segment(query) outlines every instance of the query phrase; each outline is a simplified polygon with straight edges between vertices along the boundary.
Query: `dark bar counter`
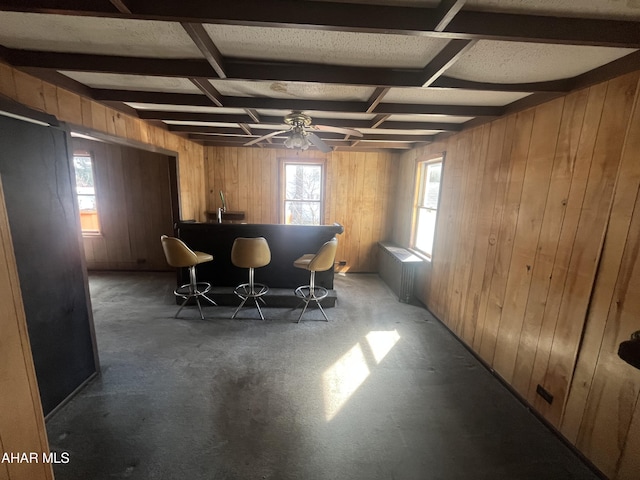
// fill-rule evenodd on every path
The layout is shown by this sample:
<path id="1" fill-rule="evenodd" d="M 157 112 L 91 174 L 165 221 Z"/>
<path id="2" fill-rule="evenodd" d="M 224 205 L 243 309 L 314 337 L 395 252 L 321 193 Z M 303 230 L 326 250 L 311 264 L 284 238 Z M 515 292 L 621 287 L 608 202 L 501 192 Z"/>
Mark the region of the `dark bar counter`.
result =
<path id="1" fill-rule="evenodd" d="M 343 226 L 339 224 L 314 226 L 300 225 L 212 223 L 182 222 L 178 223 L 178 236 L 192 249 L 212 254 L 214 261 L 198 265 L 197 270 L 198 281 L 210 282 L 213 287 L 232 287 L 248 281 L 248 270 L 235 267 L 231 262 L 231 248 L 236 237 L 264 237 L 268 242 L 271 252 L 271 264 L 255 269 L 255 282 L 266 284 L 271 288 L 295 288 L 309 283 L 309 272 L 293 267 L 293 262 L 304 254 L 317 252 L 323 244 L 344 231 Z M 333 290 L 334 268 L 330 270 L 316 273 L 316 284 Z M 188 269 L 180 269 L 180 283 L 188 283 Z"/>

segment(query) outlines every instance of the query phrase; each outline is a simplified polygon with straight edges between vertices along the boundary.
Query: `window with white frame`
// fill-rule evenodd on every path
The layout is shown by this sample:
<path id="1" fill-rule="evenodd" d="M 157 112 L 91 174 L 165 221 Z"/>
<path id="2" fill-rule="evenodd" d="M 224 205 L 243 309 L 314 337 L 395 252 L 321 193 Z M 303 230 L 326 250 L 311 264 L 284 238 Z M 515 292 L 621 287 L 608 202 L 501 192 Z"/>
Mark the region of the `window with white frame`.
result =
<path id="1" fill-rule="evenodd" d="M 412 241 L 412 248 L 430 258 L 432 257 L 439 198 L 441 176 L 443 161 L 442 157 L 432 160 L 419 162 L 417 166 L 417 179 L 415 196 L 414 215 Z"/>
<path id="2" fill-rule="evenodd" d="M 81 221 L 81 227 L 83 234 L 98 234 L 100 230 L 96 197 L 93 163 L 93 160 L 90 154 L 86 152 L 75 152 L 73 158 L 76 182 L 76 189 Z"/>
<path id="3" fill-rule="evenodd" d="M 287 224 L 310 225 L 320 225 L 323 220 L 323 188 L 324 164 L 316 162 L 286 161 L 282 162 L 282 187 L 281 197 L 283 201 L 282 206 L 282 213 L 283 223 Z"/>

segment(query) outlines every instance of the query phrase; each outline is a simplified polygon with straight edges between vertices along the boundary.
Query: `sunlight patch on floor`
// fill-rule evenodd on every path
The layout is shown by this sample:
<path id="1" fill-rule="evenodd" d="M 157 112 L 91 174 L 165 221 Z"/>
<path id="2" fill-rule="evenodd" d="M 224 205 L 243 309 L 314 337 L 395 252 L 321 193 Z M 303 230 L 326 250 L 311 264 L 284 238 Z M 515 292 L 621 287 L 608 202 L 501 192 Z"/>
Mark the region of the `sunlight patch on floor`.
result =
<path id="1" fill-rule="evenodd" d="M 372 354 L 375 364 L 370 360 L 368 361 L 364 353 L 360 341 L 356 344 L 330 367 L 323 374 L 323 381 L 325 416 L 327 421 L 331 421 L 369 376 L 373 367 L 380 363 L 401 338 L 396 329 L 392 331 L 371 331 L 365 337 L 368 349 Z"/>
<path id="2" fill-rule="evenodd" d="M 400 337 L 396 329 L 391 331 L 371 331 L 365 336 L 377 364 L 379 364 L 389 352 L 393 348 L 400 338 Z"/>

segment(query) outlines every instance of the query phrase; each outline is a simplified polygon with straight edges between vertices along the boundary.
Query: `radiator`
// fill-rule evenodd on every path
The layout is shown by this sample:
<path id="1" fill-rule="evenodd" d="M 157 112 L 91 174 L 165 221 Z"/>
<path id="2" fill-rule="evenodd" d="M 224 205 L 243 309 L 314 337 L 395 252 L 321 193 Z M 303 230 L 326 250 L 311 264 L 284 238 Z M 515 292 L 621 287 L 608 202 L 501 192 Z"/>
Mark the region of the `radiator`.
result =
<path id="1" fill-rule="evenodd" d="M 387 284 L 398 297 L 400 302 L 409 303 L 413 295 L 413 288 L 415 268 L 423 262 L 423 260 L 405 248 L 399 247 L 389 242 L 379 242 L 380 253 L 378 257 L 378 272 L 383 281 Z"/>

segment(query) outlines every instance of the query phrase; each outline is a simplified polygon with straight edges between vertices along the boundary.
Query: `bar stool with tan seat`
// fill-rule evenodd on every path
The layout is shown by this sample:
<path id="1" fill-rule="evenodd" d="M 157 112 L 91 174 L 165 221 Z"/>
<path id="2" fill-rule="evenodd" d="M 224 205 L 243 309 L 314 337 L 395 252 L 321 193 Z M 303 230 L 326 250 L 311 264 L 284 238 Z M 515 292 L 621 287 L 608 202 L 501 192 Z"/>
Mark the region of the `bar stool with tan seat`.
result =
<path id="1" fill-rule="evenodd" d="M 238 285 L 234 290 L 235 294 L 243 300 L 234 313 L 231 318 L 235 318 L 237 314 L 249 298 L 253 299 L 262 320 L 265 320 L 259 304 L 260 301 L 267 305 L 262 297 L 267 293 L 269 289 L 266 285 L 254 282 L 254 269 L 268 265 L 271 260 L 271 254 L 268 243 L 264 237 L 249 238 L 239 237 L 234 240 L 231 252 L 231 260 L 234 265 L 241 268 L 247 268 L 249 271 L 249 282 Z"/>
<path id="2" fill-rule="evenodd" d="M 184 299 L 184 300 L 173 318 L 177 318 L 182 309 L 190 299 L 195 298 L 201 317 L 204 321 L 204 317 L 200 302 L 201 297 L 205 299 L 214 305 L 217 305 L 215 301 L 208 297 L 207 294 L 211 288 L 210 283 L 204 282 L 197 282 L 196 275 L 196 265 L 213 260 L 213 256 L 206 253 L 192 250 L 180 239 L 162 234 L 161 241 L 166 259 L 169 265 L 176 268 L 188 268 L 189 272 L 190 282 L 179 287 L 173 291 L 175 295 Z"/>
<path id="3" fill-rule="evenodd" d="M 325 271 L 331 269 L 334 265 L 338 241 L 335 237 L 333 239 L 323 244 L 323 245 L 316 254 L 306 254 L 294 261 L 294 266 L 298 268 L 305 269 L 310 271 L 310 284 L 296 288 L 295 294 L 301 298 L 305 305 L 298 319 L 298 324 L 311 301 L 315 301 L 327 322 L 328 318 L 320 303 L 328 294 L 328 290 L 323 287 L 315 285 L 315 271 Z"/>

